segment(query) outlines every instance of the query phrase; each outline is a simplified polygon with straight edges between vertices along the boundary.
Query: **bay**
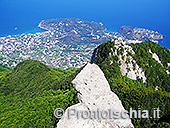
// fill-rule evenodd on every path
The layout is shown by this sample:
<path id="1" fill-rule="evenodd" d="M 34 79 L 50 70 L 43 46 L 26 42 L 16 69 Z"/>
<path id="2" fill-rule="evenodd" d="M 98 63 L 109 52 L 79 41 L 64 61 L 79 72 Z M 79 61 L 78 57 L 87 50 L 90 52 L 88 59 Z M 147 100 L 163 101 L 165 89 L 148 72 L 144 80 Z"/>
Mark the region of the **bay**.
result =
<path id="1" fill-rule="evenodd" d="M 24 0 L 0 0 L 0 36 L 4 36 L 16 34 L 41 32 L 45 31 L 37 27 L 38 23 L 44 20 L 48 19 L 65 18 L 71 18 L 73 17 L 88 21 L 102 22 L 106 28 L 110 31 L 117 31 L 122 25 L 126 25 L 150 29 L 158 32 L 164 35 L 164 40 L 159 44 L 165 47 L 170 48 L 170 1 L 168 0 L 126 0 L 66 0 Z"/>

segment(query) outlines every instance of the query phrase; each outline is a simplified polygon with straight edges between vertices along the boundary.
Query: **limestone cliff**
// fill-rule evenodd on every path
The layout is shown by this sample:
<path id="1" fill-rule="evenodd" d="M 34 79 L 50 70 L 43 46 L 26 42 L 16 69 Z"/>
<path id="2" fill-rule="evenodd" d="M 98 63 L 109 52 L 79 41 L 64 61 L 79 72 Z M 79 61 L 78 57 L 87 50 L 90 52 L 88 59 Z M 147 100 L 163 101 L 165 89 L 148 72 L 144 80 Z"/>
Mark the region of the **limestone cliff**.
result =
<path id="1" fill-rule="evenodd" d="M 119 118 L 121 119 L 94 119 L 96 118 L 85 119 L 79 118 L 81 119 L 77 119 L 77 116 L 72 116 L 69 120 L 68 117 L 68 110 L 72 108 L 74 108 L 77 110 L 84 110 L 88 111 L 99 110 L 108 110 L 108 109 L 120 111 L 120 112 L 125 109 L 124 108 L 121 102 L 116 94 L 111 91 L 109 84 L 100 68 L 95 64 L 90 64 L 89 62 L 76 77 L 72 82 L 74 86 L 78 93 L 78 98 L 80 103 L 79 103 L 68 108 L 65 113 L 61 120 L 60 119 L 57 125 L 57 128 L 121 128 L 133 128 L 133 124 L 132 124 L 130 119 L 129 118 L 125 119 Z"/>

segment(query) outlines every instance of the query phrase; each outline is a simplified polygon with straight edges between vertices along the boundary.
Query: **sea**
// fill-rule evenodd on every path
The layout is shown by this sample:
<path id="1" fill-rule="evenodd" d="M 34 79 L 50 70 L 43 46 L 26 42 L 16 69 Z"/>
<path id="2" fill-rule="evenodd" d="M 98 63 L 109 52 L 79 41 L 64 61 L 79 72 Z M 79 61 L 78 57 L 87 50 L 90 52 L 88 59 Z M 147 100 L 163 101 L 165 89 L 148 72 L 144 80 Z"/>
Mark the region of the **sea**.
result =
<path id="1" fill-rule="evenodd" d="M 38 24 L 43 20 L 51 19 L 64 18 L 78 18 L 82 20 L 89 21 L 102 22 L 104 26 L 108 31 L 117 32 L 121 26 L 126 25 L 130 26 L 139 27 L 152 30 L 157 31 L 162 34 L 163 34 L 164 38 L 159 44 L 170 49 L 170 0 L 0 0 L 0 37 L 11 35 L 15 35 L 25 33 L 32 33 L 41 32 L 45 31 L 39 28 L 38 29 Z"/>

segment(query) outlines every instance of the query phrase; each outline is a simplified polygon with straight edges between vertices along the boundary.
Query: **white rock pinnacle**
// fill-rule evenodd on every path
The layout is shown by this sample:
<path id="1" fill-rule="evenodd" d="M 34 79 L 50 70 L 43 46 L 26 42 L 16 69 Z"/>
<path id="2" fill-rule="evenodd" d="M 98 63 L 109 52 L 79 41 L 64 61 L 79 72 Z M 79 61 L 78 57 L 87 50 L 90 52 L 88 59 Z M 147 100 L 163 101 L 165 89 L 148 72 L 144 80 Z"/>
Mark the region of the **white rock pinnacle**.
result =
<path id="1" fill-rule="evenodd" d="M 78 92 L 78 98 L 80 103 L 77 104 L 72 106 L 67 109 L 64 115 L 60 120 L 57 125 L 57 128 L 121 128 L 133 128 L 133 126 L 130 119 L 129 118 L 125 119 L 119 118 L 121 119 L 109 119 L 111 118 L 105 119 L 94 119 L 96 118 L 82 119 L 83 118 L 77 119 L 77 115 L 70 117 L 72 118 L 68 119 L 68 110 L 71 109 L 90 111 L 99 110 L 107 111 L 108 110 L 116 110 L 120 112 L 125 109 L 124 108 L 121 102 L 116 94 L 111 91 L 109 84 L 103 73 L 99 67 L 95 64 L 91 64 L 89 62 L 76 77 L 72 82 L 74 86 L 74 87 Z"/>

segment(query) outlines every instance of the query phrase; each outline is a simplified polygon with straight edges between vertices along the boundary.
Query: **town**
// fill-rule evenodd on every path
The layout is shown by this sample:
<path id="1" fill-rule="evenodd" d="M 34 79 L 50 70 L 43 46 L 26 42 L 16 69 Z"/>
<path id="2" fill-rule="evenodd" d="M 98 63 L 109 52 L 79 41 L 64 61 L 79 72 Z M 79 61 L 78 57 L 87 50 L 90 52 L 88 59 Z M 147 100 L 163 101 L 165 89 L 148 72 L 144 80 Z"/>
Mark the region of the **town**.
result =
<path id="1" fill-rule="evenodd" d="M 67 27 L 64 29 L 63 27 L 58 30 L 49 30 L 44 32 L 32 34 L 10 35 L 6 37 L 1 37 L 0 40 L 0 63 L 9 67 L 14 67 L 20 62 L 24 60 L 31 59 L 38 60 L 49 66 L 54 67 L 62 68 L 64 69 L 70 67 L 80 67 L 89 61 L 92 54 L 92 51 L 100 44 L 114 37 L 114 34 L 110 32 L 106 32 L 105 28 L 99 23 L 91 22 L 85 22 L 78 19 L 68 19 L 66 23 L 62 23 L 64 19 L 59 20 L 59 23 L 60 22 L 58 26 L 62 26 L 66 25 Z M 68 23 L 70 26 L 70 28 L 74 28 L 70 31 L 65 31 L 68 27 Z M 70 22 L 74 22 L 73 21 L 78 23 L 71 24 Z M 84 30 L 86 30 L 86 32 L 84 35 Z M 85 34 L 88 33 L 87 35 Z"/>
<path id="2" fill-rule="evenodd" d="M 61 68 L 65 69 L 69 67 L 80 67 L 90 61 L 93 50 L 99 45 L 109 40 L 114 38 L 121 37 L 128 43 L 139 43 L 143 41 L 136 39 L 136 34 L 132 31 L 135 28 L 122 26 L 118 32 L 108 32 L 102 23 L 84 21 L 77 18 L 67 18 L 63 19 L 58 19 L 44 20 L 38 24 L 39 27 L 45 30 L 44 32 L 32 34 L 10 35 L 0 38 L 0 64 L 10 67 L 14 67 L 20 62 L 24 60 L 31 59 L 38 60 L 47 65 L 53 67 Z M 146 39 L 148 34 L 149 39 L 153 40 L 155 39 L 150 37 L 151 33 L 157 39 L 163 38 L 163 36 L 156 32 L 142 29 L 143 33 L 139 35 L 141 36 L 145 35 Z M 137 36 L 139 33 L 137 31 Z"/>

